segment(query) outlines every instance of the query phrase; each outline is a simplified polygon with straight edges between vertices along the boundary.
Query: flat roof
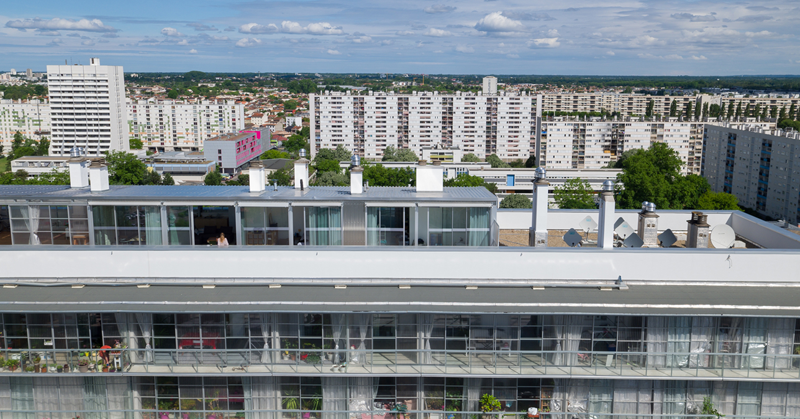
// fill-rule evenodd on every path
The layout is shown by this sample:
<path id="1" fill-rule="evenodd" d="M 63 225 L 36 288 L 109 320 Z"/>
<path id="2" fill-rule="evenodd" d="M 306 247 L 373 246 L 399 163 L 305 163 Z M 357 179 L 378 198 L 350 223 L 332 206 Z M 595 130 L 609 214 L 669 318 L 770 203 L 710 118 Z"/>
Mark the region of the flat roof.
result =
<path id="1" fill-rule="evenodd" d="M 239 133 L 224 135 L 205 140 L 205 142 L 226 141 L 238 141 L 249 137 L 254 136 L 255 132 L 243 132 Z"/>
<path id="2" fill-rule="evenodd" d="M 308 187 L 303 190 L 282 186 L 276 191 L 270 186 L 260 193 L 251 193 L 248 186 L 167 186 L 145 185 L 112 185 L 107 191 L 93 192 L 88 188 L 72 188 L 67 185 L 0 185 L 0 200 L 26 200 L 47 202 L 51 201 L 62 202 L 77 199 L 96 201 L 108 200 L 113 201 L 129 200 L 134 201 L 188 200 L 197 201 L 229 201 L 233 200 L 250 201 L 388 201 L 418 202 L 427 201 L 496 203 L 497 197 L 483 187 L 445 187 L 442 192 L 417 192 L 414 187 L 368 187 L 362 194 L 352 195 L 349 187 Z"/>

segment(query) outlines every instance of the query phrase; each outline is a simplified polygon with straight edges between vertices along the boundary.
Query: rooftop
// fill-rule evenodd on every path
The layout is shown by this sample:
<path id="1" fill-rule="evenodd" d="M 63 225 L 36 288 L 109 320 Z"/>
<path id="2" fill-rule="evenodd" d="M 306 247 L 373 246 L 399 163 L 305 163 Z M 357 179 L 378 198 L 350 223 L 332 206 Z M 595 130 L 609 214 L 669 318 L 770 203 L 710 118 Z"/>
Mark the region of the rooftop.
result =
<path id="1" fill-rule="evenodd" d="M 241 133 L 224 134 L 210 139 L 205 140 L 205 142 L 226 141 L 239 141 L 249 137 L 253 136 L 254 132 L 245 132 Z"/>

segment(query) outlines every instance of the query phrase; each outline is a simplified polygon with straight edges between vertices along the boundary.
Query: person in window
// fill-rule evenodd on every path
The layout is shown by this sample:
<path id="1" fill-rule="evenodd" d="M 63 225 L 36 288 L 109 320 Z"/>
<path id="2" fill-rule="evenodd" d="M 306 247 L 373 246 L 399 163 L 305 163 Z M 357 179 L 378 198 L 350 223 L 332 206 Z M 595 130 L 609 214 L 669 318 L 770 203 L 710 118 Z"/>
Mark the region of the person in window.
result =
<path id="1" fill-rule="evenodd" d="M 227 247 L 230 245 L 225 237 L 224 233 L 220 233 L 220 235 L 218 239 L 217 238 L 217 243 L 218 247 Z"/>

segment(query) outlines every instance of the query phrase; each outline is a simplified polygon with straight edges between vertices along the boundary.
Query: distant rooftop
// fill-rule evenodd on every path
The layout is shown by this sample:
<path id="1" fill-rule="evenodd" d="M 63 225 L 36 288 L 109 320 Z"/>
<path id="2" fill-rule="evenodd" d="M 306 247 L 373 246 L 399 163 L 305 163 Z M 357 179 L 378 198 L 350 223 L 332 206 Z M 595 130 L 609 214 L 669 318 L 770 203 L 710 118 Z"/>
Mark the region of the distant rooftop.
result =
<path id="1" fill-rule="evenodd" d="M 210 139 L 205 140 L 205 142 L 226 141 L 238 141 L 249 137 L 254 134 L 251 132 L 245 132 L 241 133 L 224 134 Z"/>

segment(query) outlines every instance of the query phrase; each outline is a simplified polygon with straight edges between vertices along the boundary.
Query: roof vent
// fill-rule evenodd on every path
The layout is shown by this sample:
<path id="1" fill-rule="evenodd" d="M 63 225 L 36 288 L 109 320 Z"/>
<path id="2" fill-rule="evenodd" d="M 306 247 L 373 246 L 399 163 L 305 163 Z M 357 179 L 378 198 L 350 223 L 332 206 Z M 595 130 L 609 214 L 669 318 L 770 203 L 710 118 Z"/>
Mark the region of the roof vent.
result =
<path id="1" fill-rule="evenodd" d="M 353 154 L 351 158 L 351 166 L 354 167 L 359 167 L 360 165 L 360 156 L 356 154 Z"/>
<path id="2" fill-rule="evenodd" d="M 539 167 L 535 169 L 534 182 L 538 182 L 544 179 L 546 179 L 546 171 L 543 167 Z"/>
<path id="3" fill-rule="evenodd" d="M 612 180 L 607 180 L 603 182 L 602 187 L 602 191 L 607 192 L 613 192 L 614 190 L 615 184 Z"/>

